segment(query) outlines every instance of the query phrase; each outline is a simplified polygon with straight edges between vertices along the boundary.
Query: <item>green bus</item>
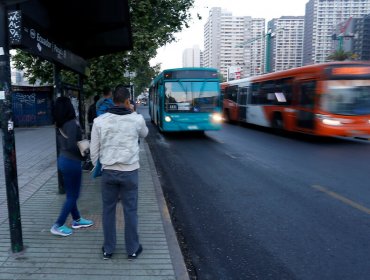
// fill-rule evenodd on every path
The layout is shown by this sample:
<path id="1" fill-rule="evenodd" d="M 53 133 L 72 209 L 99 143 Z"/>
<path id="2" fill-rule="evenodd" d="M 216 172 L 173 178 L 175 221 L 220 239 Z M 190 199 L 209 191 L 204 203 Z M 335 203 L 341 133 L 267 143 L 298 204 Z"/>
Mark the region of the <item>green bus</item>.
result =
<path id="1" fill-rule="evenodd" d="M 222 115 L 222 104 L 220 90 L 220 83 L 217 69 L 211 68 L 177 68 L 175 69 L 169 69 L 165 70 L 155 77 L 151 83 L 149 91 L 149 113 L 152 121 L 162 132 L 195 131 L 217 130 L 221 129 Z"/>

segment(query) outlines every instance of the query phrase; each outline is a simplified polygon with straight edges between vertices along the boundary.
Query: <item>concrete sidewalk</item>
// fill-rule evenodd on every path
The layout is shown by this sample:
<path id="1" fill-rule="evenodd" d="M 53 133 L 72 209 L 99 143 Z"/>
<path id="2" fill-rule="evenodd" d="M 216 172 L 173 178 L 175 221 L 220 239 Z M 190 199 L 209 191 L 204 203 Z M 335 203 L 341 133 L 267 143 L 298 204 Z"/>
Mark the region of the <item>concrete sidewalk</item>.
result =
<path id="1" fill-rule="evenodd" d="M 6 200 L 6 194 L 3 161 L 1 156 L 0 177 L 0 279 L 121 279 L 144 280 L 167 279 L 189 279 L 183 258 L 169 216 L 150 151 L 146 142 L 141 140 L 139 183 L 139 228 L 140 240 L 144 249 L 139 258 L 133 261 L 127 260 L 124 242 L 122 208 L 118 203 L 117 212 L 118 219 L 117 226 L 117 250 L 111 260 L 103 260 L 101 250 L 103 239 L 101 220 L 101 213 L 100 180 L 91 178 L 90 173 L 84 170 L 83 185 L 78 205 L 82 216 L 95 222 L 93 227 L 85 229 L 75 230 L 71 236 L 65 237 L 54 236 L 49 231 L 51 226 L 56 219 L 64 201 L 64 195 L 58 195 L 55 148 L 55 132 L 53 127 L 41 127 L 43 128 L 16 129 L 16 144 L 23 238 L 25 249 L 21 254 L 11 254 L 10 249 L 10 236 Z"/>

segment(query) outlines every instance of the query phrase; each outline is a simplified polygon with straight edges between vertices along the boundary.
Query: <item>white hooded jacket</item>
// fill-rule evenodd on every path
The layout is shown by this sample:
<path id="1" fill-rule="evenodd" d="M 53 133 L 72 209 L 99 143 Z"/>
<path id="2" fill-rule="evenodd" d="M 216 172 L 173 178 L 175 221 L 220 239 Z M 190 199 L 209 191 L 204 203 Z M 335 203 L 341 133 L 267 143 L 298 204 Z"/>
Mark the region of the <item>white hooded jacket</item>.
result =
<path id="1" fill-rule="evenodd" d="M 108 112 L 94 119 L 91 137 L 90 150 L 90 157 L 95 167 L 98 158 L 102 165 L 103 169 L 117 170 L 122 171 L 131 171 L 139 168 L 139 147 L 138 140 L 147 136 L 148 130 L 143 116 L 134 112 L 133 113 L 119 114 Z M 124 108 L 115 108 L 118 110 L 123 109 Z"/>

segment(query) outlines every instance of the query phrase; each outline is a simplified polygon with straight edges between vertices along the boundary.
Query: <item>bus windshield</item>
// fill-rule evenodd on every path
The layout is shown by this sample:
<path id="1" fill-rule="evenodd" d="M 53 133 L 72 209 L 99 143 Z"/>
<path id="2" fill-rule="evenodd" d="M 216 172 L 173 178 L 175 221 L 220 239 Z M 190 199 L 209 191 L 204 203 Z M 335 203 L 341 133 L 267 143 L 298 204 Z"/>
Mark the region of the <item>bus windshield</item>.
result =
<path id="1" fill-rule="evenodd" d="M 327 85 L 325 94 L 323 94 L 321 101 L 321 108 L 329 113 L 341 115 L 366 115 L 370 114 L 370 80 L 331 80 L 327 81 Z"/>
<path id="2" fill-rule="evenodd" d="M 190 81 L 173 81 L 171 82 L 165 82 L 165 110 L 168 112 L 212 112 L 214 108 L 218 106 L 219 102 L 219 85 L 218 81 L 196 81 L 198 82 Z"/>

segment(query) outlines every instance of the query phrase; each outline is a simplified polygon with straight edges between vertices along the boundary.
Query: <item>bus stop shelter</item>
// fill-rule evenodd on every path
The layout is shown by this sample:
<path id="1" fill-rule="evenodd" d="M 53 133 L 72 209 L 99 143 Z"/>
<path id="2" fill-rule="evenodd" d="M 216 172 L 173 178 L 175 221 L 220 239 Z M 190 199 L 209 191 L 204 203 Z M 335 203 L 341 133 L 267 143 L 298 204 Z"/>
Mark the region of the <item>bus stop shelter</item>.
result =
<path id="1" fill-rule="evenodd" d="M 15 144 L 13 115 L 11 103 L 10 57 L 9 48 L 19 48 L 50 61 L 59 67 L 70 70 L 84 76 L 88 67 L 87 60 L 99 56 L 132 49 L 132 38 L 128 0 L 93 0 L 85 1 L 65 0 L 61 1 L 39 0 L 1 0 L 0 5 L 0 99 L 2 111 L 2 121 L 3 151 L 10 231 L 12 252 L 17 253 L 23 251 L 22 230 L 20 212 Z"/>

